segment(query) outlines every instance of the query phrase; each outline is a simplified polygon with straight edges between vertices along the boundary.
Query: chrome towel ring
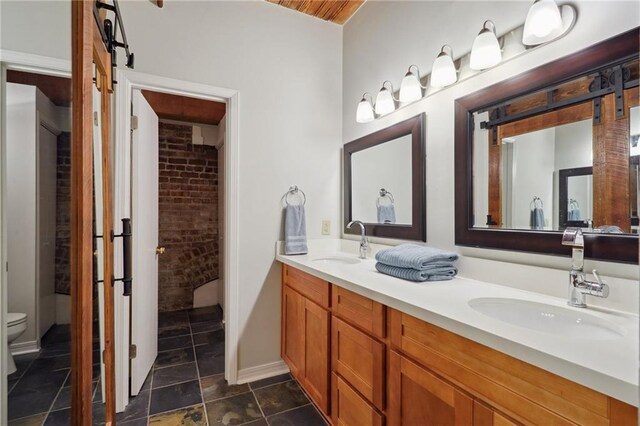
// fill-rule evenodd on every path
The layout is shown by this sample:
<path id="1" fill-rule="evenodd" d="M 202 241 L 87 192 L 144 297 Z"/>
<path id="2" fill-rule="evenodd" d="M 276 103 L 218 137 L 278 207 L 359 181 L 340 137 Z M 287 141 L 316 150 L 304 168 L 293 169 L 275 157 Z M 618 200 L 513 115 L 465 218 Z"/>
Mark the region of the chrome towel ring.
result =
<path id="1" fill-rule="evenodd" d="M 384 198 L 388 198 L 393 206 L 394 202 L 394 198 L 392 194 L 390 192 L 383 188 L 381 188 L 379 192 L 379 196 L 376 200 L 376 206 L 380 208 L 380 201 Z"/>
<path id="2" fill-rule="evenodd" d="M 301 200 L 301 205 L 305 205 L 306 203 L 306 196 L 304 192 L 295 185 L 290 187 L 288 191 L 285 193 L 283 197 L 287 205 L 292 205 L 289 201 L 289 196 L 298 195 Z"/>

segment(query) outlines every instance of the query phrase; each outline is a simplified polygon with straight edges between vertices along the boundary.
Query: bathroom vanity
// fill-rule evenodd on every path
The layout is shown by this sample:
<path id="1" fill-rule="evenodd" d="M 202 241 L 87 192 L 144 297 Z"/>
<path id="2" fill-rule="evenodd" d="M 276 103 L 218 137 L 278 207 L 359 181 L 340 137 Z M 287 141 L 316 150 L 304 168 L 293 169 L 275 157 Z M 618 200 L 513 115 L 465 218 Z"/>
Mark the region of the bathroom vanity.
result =
<path id="1" fill-rule="evenodd" d="M 333 425 L 444 425 L 515 425 L 524 424 L 637 425 L 638 387 L 638 316 L 602 309 L 567 308 L 565 300 L 459 277 L 451 281 L 422 284 L 404 281 L 376 273 L 373 259 L 359 260 L 351 249 L 347 254 L 336 244 L 326 243 L 305 256 L 275 255 L 282 264 L 282 356 L 296 379 Z M 547 317 L 529 320 L 527 315 Z"/>

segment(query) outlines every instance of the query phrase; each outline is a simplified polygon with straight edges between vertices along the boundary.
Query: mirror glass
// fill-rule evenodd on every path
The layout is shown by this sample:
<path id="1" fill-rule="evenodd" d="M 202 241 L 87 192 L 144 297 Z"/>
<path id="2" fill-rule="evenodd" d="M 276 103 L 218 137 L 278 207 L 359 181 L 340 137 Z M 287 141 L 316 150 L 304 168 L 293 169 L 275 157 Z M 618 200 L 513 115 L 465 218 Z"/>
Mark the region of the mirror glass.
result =
<path id="1" fill-rule="evenodd" d="M 411 149 L 411 135 L 405 135 L 379 145 L 352 154 L 352 199 L 353 217 L 366 223 L 391 224 L 411 224 L 412 206 Z"/>
<path id="2" fill-rule="evenodd" d="M 364 222 L 367 236 L 383 237 L 426 241 L 426 206 L 425 145 L 424 129 L 425 113 L 364 136 L 344 145 L 343 156 L 344 233 L 349 234 L 360 233 L 359 229 L 345 227 L 350 222 L 356 220 Z"/>
<path id="3" fill-rule="evenodd" d="M 628 122 L 628 135 L 604 133 L 600 119 L 594 119 L 593 102 L 588 101 L 563 108 L 546 110 L 541 106 L 539 114 L 523 114 L 523 118 L 500 121 L 508 108 L 512 108 L 514 117 L 523 109 L 535 107 L 536 97 L 550 93 L 559 94 L 576 88 L 559 86 L 547 91 L 535 93 L 498 106 L 473 113 L 473 223 L 475 228 L 495 228 L 521 230 L 562 231 L 568 226 L 579 226 L 585 232 L 638 233 L 638 168 L 640 128 L 639 106 L 633 104 L 638 88 L 626 89 L 626 114 L 617 124 L 612 117 L 606 126 L 625 129 Z M 610 187 L 619 192 L 612 197 Z M 598 170 L 599 175 L 594 179 L 593 170 Z M 616 158 L 612 160 L 612 151 L 616 153 Z"/>

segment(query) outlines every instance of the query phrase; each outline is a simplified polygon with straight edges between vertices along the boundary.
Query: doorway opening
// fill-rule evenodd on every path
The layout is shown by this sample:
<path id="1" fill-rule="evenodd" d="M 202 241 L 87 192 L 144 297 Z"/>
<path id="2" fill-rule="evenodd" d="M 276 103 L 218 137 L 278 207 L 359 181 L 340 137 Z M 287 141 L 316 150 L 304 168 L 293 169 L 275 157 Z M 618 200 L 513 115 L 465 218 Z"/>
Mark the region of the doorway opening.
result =
<path id="1" fill-rule="evenodd" d="M 1 350 L 7 350 L 7 393 L 2 396 L 7 402 L 7 421 L 34 424 L 69 422 L 71 418 L 71 299 L 71 254 L 71 79 L 56 72 L 49 73 L 44 69 L 7 65 L 3 89 L 4 95 L 5 125 L 3 179 L 7 188 L 3 198 L 3 216 L 5 220 L 5 279 L 7 295 L 8 345 Z M 100 288 L 94 263 L 93 369 L 92 398 L 97 421 L 104 417 L 101 366 Z"/>
<path id="2" fill-rule="evenodd" d="M 221 187 L 224 157 L 226 103 L 146 90 L 133 89 L 132 94 L 133 123 L 131 133 L 131 213 L 133 229 L 134 277 L 131 298 L 131 341 L 137 351 L 130 365 L 130 395 L 135 397 L 124 411 L 125 419 L 132 408 L 148 401 L 149 417 L 184 407 L 186 403 L 179 397 L 186 393 L 193 396 L 188 405 L 201 402 L 200 378 L 225 373 L 225 334 L 223 324 L 224 285 L 221 271 L 224 257 L 222 224 L 224 197 Z M 142 333 L 136 328 L 138 323 L 150 324 L 155 321 L 157 332 L 150 336 L 152 328 L 145 326 Z"/>

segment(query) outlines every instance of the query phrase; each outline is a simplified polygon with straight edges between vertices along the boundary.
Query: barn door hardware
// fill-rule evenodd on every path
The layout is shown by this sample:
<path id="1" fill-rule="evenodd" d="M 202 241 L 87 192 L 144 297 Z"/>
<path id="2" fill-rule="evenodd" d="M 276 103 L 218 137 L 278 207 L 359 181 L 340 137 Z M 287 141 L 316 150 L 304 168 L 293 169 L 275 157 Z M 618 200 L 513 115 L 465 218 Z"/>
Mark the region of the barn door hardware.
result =
<path id="1" fill-rule="evenodd" d="M 113 279 L 113 282 L 119 281 L 123 281 L 123 296 L 131 296 L 132 274 L 132 241 L 131 218 L 124 218 L 122 221 L 122 234 L 114 235 L 112 230 L 112 241 L 116 238 L 123 238 L 123 278 Z"/>
<path id="2" fill-rule="evenodd" d="M 118 4 L 118 0 L 111 0 L 112 4 L 99 0 L 95 0 L 93 11 L 95 21 L 100 32 L 101 38 L 111 56 L 112 71 L 114 71 L 117 66 L 117 48 L 124 48 L 126 57 L 126 66 L 132 70 L 134 67 L 134 54 L 130 52 L 122 19 Z M 108 18 L 102 19 L 100 15 L 101 8 L 112 13 L 114 21 Z M 113 77 L 113 83 L 117 83 Z M 116 76 L 113 72 L 111 76 Z M 121 41 L 117 40 L 120 36 Z"/>

